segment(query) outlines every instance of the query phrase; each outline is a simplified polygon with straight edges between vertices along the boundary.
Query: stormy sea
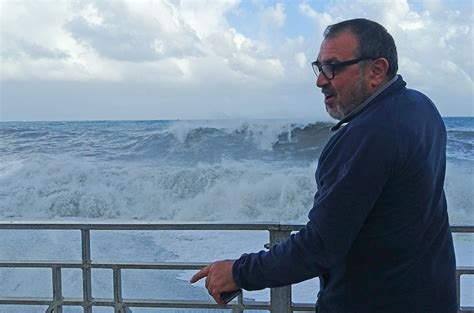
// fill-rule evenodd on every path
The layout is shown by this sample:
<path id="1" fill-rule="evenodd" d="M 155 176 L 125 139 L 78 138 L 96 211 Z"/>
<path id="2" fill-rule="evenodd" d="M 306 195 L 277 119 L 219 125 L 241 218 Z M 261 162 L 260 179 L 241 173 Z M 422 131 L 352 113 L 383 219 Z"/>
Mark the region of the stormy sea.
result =
<path id="1" fill-rule="evenodd" d="M 316 189 L 314 174 L 320 153 L 330 136 L 333 123 L 296 120 L 162 120 L 150 121 L 0 122 L 0 221 L 98 221 L 221 222 L 305 223 Z M 179 231 L 101 231 L 93 235 L 92 257 L 95 261 L 159 262 L 163 261 L 206 262 L 224 258 L 234 258 L 245 252 L 261 250 L 269 238 L 266 232 L 211 231 L 207 232 Z M 445 186 L 451 225 L 474 225 L 474 117 L 445 117 L 448 137 L 446 182 Z M 52 231 L 0 230 L 0 260 L 81 260 L 80 233 L 71 231 Z M 123 273 L 123 298 L 206 300 L 210 299 L 201 282 L 191 286 L 188 281 L 194 271 L 152 271 L 128 270 Z M 0 297 L 51 297 L 51 271 L 47 269 L 22 269 L 0 268 Z M 457 265 L 474 265 L 474 235 L 455 234 Z M 63 294 L 67 297 L 82 297 L 81 270 L 67 269 L 63 271 Z M 112 277 L 108 270 L 93 270 L 93 297 L 112 297 Z M 293 302 L 315 303 L 319 283 L 314 279 L 294 286 Z M 474 277 L 462 276 L 461 305 L 474 306 Z M 0 312 L 45 312 L 45 306 L 16 306 L 0 305 Z M 243 293 L 248 301 L 268 299 L 268 290 Z M 63 312 L 82 312 L 80 307 L 68 307 Z M 113 308 L 94 308 L 94 312 L 113 312 Z M 146 309 L 133 308 L 131 312 L 151 312 Z"/>

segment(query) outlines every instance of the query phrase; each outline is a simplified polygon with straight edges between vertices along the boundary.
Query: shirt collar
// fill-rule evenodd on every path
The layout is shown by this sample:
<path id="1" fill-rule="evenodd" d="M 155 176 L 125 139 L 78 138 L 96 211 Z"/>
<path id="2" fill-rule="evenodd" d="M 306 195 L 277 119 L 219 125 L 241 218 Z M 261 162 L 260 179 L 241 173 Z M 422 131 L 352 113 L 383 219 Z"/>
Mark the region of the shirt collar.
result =
<path id="1" fill-rule="evenodd" d="M 382 86 L 378 89 L 360 105 L 355 109 L 348 115 L 337 123 L 337 124 L 330 128 L 331 131 L 335 131 L 339 129 L 344 124 L 348 123 L 351 119 L 366 107 L 370 102 L 384 91 L 394 83 L 398 79 L 398 75 L 395 75 L 391 80 Z"/>

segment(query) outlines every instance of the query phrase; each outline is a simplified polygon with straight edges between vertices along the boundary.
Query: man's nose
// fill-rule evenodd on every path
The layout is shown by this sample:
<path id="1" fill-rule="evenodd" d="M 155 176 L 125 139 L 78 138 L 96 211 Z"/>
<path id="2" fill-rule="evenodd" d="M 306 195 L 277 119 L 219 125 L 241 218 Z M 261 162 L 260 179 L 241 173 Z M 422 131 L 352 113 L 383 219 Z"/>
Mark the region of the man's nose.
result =
<path id="1" fill-rule="evenodd" d="M 317 87 L 321 88 L 326 85 L 329 84 L 329 81 L 323 73 L 319 73 L 321 74 L 317 77 L 316 82 Z"/>

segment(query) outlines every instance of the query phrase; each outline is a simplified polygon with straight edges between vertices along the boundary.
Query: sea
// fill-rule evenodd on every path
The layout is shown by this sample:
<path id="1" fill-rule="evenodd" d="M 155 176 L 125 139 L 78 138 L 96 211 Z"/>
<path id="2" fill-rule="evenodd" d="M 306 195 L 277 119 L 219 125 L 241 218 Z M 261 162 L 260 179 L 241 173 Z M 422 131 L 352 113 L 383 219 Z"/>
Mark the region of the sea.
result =
<path id="1" fill-rule="evenodd" d="M 203 120 L 0 122 L 0 221 L 96 221 L 223 222 L 257 222 L 306 223 L 316 188 L 314 173 L 322 149 L 332 134 L 330 127 L 335 123 L 324 121 L 274 120 Z M 127 231 L 96 233 L 92 252 L 93 260 L 144 262 L 163 261 L 208 262 L 222 258 L 234 258 L 245 252 L 261 250 L 268 239 L 267 232 L 255 232 Z M 450 223 L 454 225 L 474 225 L 474 117 L 444 117 L 448 137 L 447 150 L 447 169 L 445 185 Z M 79 235 L 70 231 L 36 231 L 0 230 L 0 260 L 80 260 Z M 193 271 L 148 272 L 131 270 L 124 273 L 124 298 L 210 299 L 201 281 L 194 285 L 188 283 Z M 52 288 L 50 270 L 0 268 L 0 297 L 50 297 Z M 474 236 L 456 234 L 455 241 L 458 265 L 474 266 Z M 82 297 L 81 271 L 70 269 L 63 272 L 63 293 L 69 297 Z M 111 297 L 112 283 L 111 274 L 103 270 L 93 271 L 93 296 L 98 297 Z M 315 303 L 318 285 L 317 280 L 311 280 L 294 286 L 293 301 Z M 474 278 L 462 276 L 461 304 L 474 306 Z M 25 307 L 0 305 L 0 312 L 46 312 L 43 306 Z M 268 299 L 268 290 L 243 294 L 248 301 Z M 113 312 L 112 308 L 96 308 L 93 312 Z M 70 307 L 64 312 L 81 312 L 80 308 Z M 134 308 L 131 312 L 151 312 L 144 309 Z"/>

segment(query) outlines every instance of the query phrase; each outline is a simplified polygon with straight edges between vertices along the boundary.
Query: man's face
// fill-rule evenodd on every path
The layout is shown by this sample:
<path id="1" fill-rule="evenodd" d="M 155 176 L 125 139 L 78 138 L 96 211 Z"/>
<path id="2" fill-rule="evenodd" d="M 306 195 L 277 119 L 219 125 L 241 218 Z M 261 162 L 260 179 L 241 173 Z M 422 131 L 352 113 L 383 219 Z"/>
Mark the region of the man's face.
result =
<path id="1" fill-rule="evenodd" d="M 317 85 L 322 91 L 325 97 L 324 101 L 326 106 L 327 111 L 331 117 L 340 120 L 344 118 L 370 96 L 371 92 L 362 67 L 360 62 L 340 69 L 335 71 L 334 79 L 329 80 L 321 73 L 317 79 Z M 356 53 L 357 43 L 356 37 L 352 33 L 344 32 L 334 37 L 323 41 L 321 45 L 318 60 L 322 64 L 340 62 L 355 59 L 359 57 Z"/>

